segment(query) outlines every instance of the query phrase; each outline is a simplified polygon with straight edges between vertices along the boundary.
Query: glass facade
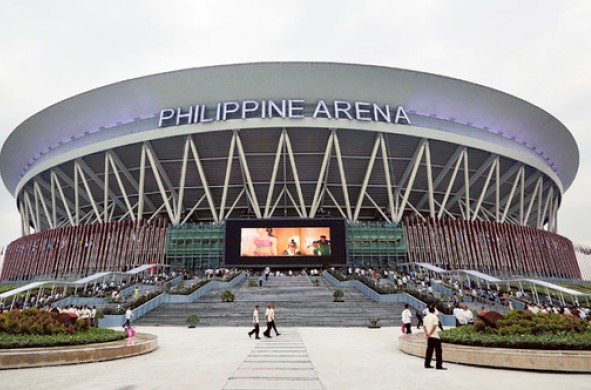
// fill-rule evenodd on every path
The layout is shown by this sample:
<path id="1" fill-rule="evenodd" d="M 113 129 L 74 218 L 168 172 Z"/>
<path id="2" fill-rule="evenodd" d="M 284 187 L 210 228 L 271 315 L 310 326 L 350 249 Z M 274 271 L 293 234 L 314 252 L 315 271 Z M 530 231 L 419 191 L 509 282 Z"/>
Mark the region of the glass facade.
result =
<path id="1" fill-rule="evenodd" d="M 189 270 L 204 269 L 212 269 L 219 268 L 223 259 L 225 230 L 223 226 L 208 224 L 186 224 L 181 226 L 169 226 L 167 230 L 166 251 L 167 263 L 174 269 L 185 269 Z"/>
<path id="2" fill-rule="evenodd" d="M 396 225 L 379 222 L 367 222 L 347 226 L 347 239 L 348 265 L 354 267 L 363 267 L 394 268 L 398 265 L 408 261 L 406 236 L 402 224 Z M 181 226 L 169 226 L 167 230 L 166 251 L 167 263 L 174 269 L 181 269 L 194 270 L 198 269 L 219 268 L 223 263 L 224 249 L 225 227 L 211 224 L 188 224 Z"/>
<path id="3" fill-rule="evenodd" d="M 395 268 L 399 264 L 407 262 L 407 243 L 404 230 L 402 224 L 396 225 L 379 222 L 366 222 L 362 224 L 349 225 L 347 241 L 348 245 L 348 262 L 350 266 L 364 268 L 370 267 L 389 268 Z"/>

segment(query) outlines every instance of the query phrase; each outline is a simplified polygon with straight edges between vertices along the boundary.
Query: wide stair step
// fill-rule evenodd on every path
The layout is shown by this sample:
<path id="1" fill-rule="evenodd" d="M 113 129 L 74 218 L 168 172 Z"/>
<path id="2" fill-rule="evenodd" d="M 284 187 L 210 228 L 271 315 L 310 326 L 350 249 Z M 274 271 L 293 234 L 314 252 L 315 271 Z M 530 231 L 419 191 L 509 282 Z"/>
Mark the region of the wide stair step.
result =
<path id="1" fill-rule="evenodd" d="M 255 305 L 260 305 L 260 315 L 261 327 L 264 328 L 264 314 L 267 304 L 272 303 L 276 305 L 276 323 L 278 327 L 364 327 L 368 325 L 368 318 L 379 317 L 381 326 L 400 326 L 403 303 L 379 303 L 373 301 L 354 288 L 342 288 L 345 302 L 333 302 L 334 287 L 326 282 L 322 277 L 296 276 L 280 276 L 271 278 L 263 283 L 263 287 L 258 287 L 258 279 L 253 276 L 232 290 L 236 297 L 234 302 L 221 302 L 219 296 L 223 290 L 217 289 L 211 291 L 193 303 L 174 303 L 164 304 L 136 322 L 141 325 L 152 326 L 185 326 L 185 319 L 190 314 L 197 314 L 200 319 L 198 326 L 233 326 L 250 327 L 252 312 Z M 257 281 L 257 287 L 248 287 L 248 280 Z M 319 280 L 319 287 L 312 284 L 314 279 Z"/>

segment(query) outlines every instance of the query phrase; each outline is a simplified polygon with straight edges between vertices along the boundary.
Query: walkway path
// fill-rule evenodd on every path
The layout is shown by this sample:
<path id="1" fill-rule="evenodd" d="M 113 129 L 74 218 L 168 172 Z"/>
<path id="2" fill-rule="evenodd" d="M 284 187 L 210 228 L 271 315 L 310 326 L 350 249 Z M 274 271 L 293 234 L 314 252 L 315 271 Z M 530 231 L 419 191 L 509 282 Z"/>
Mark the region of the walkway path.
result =
<path id="1" fill-rule="evenodd" d="M 422 359 L 404 354 L 398 348 L 399 327 L 377 329 L 357 328 L 278 328 L 286 333 L 270 341 L 250 339 L 246 334 L 250 327 L 246 325 L 241 327 L 211 327 L 191 329 L 176 327 L 137 327 L 142 332 L 157 334 L 159 338 L 159 348 L 150 354 L 108 362 L 52 367 L 0 371 L 0 386 L 1 390 L 22 389 L 31 390 L 53 388 L 64 390 L 77 389 L 126 390 L 193 389 L 208 390 L 230 389 L 229 382 L 239 383 L 239 375 L 244 376 L 264 358 L 264 348 L 279 348 L 282 342 L 295 341 L 300 337 L 305 347 L 306 357 L 313 369 L 304 368 L 315 375 L 319 383 L 329 390 L 390 390 L 394 389 L 465 390 L 531 389 L 544 390 L 589 388 L 589 374 L 556 374 L 503 370 L 448 364 L 449 371 L 424 370 Z M 279 380 L 268 379 L 268 389 L 281 389 Z M 271 372 L 270 367 L 261 367 L 261 373 Z"/>
<path id="2" fill-rule="evenodd" d="M 254 390 L 275 389 L 301 389 L 320 390 L 324 388 L 321 384 L 308 355 L 305 345 L 297 329 L 292 328 L 283 330 L 280 336 L 269 339 L 264 339 L 256 345 L 239 367 L 228 380 L 223 389 L 228 390 L 250 389 Z"/>

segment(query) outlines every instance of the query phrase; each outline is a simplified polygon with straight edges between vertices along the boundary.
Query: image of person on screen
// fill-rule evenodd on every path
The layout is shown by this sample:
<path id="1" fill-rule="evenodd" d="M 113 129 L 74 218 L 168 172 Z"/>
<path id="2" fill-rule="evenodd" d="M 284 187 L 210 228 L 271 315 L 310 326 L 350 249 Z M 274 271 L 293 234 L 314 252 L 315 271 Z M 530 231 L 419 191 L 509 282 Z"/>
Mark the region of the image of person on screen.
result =
<path id="1" fill-rule="evenodd" d="M 316 256 L 326 256 L 330 255 L 331 251 L 331 244 L 329 239 L 328 241 L 326 235 L 321 235 L 319 240 L 313 242 L 311 246 L 314 248 L 313 253 Z"/>
<path id="2" fill-rule="evenodd" d="M 294 256 L 297 254 L 297 250 L 298 246 L 295 240 L 295 239 L 292 238 L 288 243 L 286 254 L 290 256 Z"/>
<path id="3" fill-rule="evenodd" d="M 250 252 L 252 256 L 277 256 L 277 237 L 273 235 L 273 228 L 268 227 L 266 228 L 257 228 L 256 231 L 257 235 L 253 238 Z"/>

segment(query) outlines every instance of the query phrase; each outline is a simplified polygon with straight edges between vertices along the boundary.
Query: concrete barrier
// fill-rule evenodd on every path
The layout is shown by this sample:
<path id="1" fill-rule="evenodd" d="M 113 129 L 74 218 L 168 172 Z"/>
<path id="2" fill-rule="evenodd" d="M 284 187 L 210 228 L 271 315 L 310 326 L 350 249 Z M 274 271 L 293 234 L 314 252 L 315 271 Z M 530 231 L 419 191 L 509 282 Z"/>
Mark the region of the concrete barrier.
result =
<path id="1" fill-rule="evenodd" d="M 398 302 L 407 303 L 415 308 L 423 309 L 428 306 L 423 302 L 415 297 L 406 293 L 386 294 L 381 295 L 358 280 L 354 280 L 340 281 L 325 270 L 323 273 L 324 278 L 335 287 L 351 287 L 355 288 L 374 301 L 379 302 L 393 303 Z"/>
<path id="2" fill-rule="evenodd" d="M 443 343 L 443 362 L 448 362 L 479 366 L 509 369 L 566 372 L 580 372 L 591 373 L 591 351 L 538 350 L 481 347 Z M 426 349 L 426 341 L 423 333 L 399 336 L 399 348 L 402 352 L 419 357 L 424 358 Z"/>
<path id="3" fill-rule="evenodd" d="M 439 292 L 440 294 L 444 294 L 448 296 L 448 297 L 452 297 L 455 293 L 451 288 L 446 287 L 435 281 L 431 281 L 431 286 L 433 290 Z"/>
<path id="4" fill-rule="evenodd" d="M 158 347 L 158 340 L 157 336 L 148 334 L 138 333 L 132 338 L 105 343 L 41 348 L 29 348 L 0 350 L 0 369 L 26 368 L 95 362 L 118 359 L 128 357 L 149 353 Z"/>
<path id="5" fill-rule="evenodd" d="M 195 301 L 207 293 L 212 289 L 217 288 L 233 288 L 243 281 L 246 277 L 246 273 L 242 272 L 229 282 L 215 281 L 211 281 L 198 289 L 190 295 L 172 295 L 163 293 L 151 300 L 132 310 L 132 322 L 144 316 L 164 303 L 190 303 Z M 105 317 L 99 320 L 99 327 L 104 328 L 119 327 L 123 326 L 125 319 L 124 315 L 106 315 Z"/>
<path id="6" fill-rule="evenodd" d="M 166 303 L 190 303 L 194 302 L 202 296 L 208 293 L 211 289 L 220 288 L 233 288 L 240 284 L 246 277 L 246 272 L 242 272 L 234 278 L 229 282 L 220 281 L 214 280 L 209 282 L 192 293 L 188 295 L 174 295 L 166 294 Z"/>

